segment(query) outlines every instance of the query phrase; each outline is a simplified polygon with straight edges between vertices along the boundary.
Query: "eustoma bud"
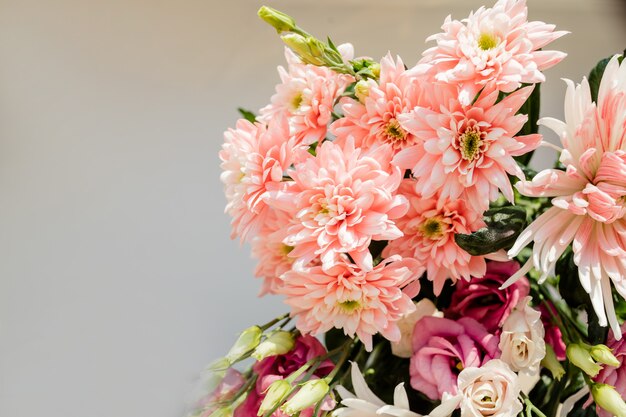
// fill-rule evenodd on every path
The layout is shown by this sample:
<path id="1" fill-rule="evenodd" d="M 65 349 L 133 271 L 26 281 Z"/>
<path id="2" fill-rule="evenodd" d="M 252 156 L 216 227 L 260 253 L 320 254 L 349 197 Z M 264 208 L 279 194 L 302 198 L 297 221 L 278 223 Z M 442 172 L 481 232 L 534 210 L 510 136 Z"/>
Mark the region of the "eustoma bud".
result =
<path id="1" fill-rule="evenodd" d="M 258 411 L 257 416 L 261 416 L 278 406 L 287 397 L 290 392 L 292 388 L 291 384 L 285 380 L 277 380 L 270 385 L 266 391 L 266 395 L 261 404 Z"/>
<path id="2" fill-rule="evenodd" d="M 552 346 L 546 343 L 546 354 L 541 363 L 541 365 L 548 369 L 552 374 L 554 379 L 559 380 L 566 374 L 565 370 L 561 364 L 558 360 Z"/>
<path id="3" fill-rule="evenodd" d="M 626 417 L 626 404 L 620 394 L 615 390 L 613 386 L 606 384 L 594 384 L 591 388 L 592 395 L 596 404 L 616 417 Z"/>
<path id="4" fill-rule="evenodd" d="M 291 416 L 292 415 L 307 408 L 312 406 L 323 399 L 329 392 L 330 388 L 326 380 L 322 379 L 318 379 L 316 380 L 310 380 L 304 383 L 298 392 L 281 407 L 282 411 Z"/>
<path id="5" fill-rule="evenodd" d="M 252 356 L 259 361 L 267 357 L 285 354 L 292 350 L 295 344 L 294 338 L 291 332 L 283 331 L 275 331 L 270 334 L 265 341 L 261 342 L 256 348 Z"/>
<path id="6" fill-rule="evenodd" d="M 322 42 L 312 37 L 307 37 L 294 33 L 289 33 L 282 36 L 281 37 L 285 44 L 290 48 L 306 63 L 318 66 L 322 66 L 326 64 L 324 57 L 324 52 L 325 48 Z"/>
<path id="7" fill-rule="evenodd" d="M 605 345 L 600 344 L 591 347 L 590 353 L 593 359 L 598 362 L 607 365 L 614 367 L 620 367 L 620 361 L 613 355 L 612 350 Z"/>
<path id="8" fill-rule="evenodd" d="M 221 407 L 209 414 L 209 417 L 232 417 L 233 415 L 233 411 L 231 407 Z"/>
<path id="9" fill-rule="evenodd" d="M 566 353 L 569 360 L 577 367 L 584 371 L 588 376 L 595 377 L 602 370 L 602 366 L 598 365 L 593 359 L 591 355 L 588 347 L 578 343 L 574 343 L 567 346 Z"/>
<path id="10" fill-rule="evenodd" d="M 242 332 L 239 337 L 226 356 L 226 358 L 231 364 L 242 358 L 247 354 L 258 346 L 261 340 L 262 332 L 261 328 L 257 326 L 252 326 Z"/>
<path id="11" fill-rule="evenodd" d="M 276 29 L 278 33 L 292 31 L 296 29 L 296 24 L 293 18 L 279 11 L 272 8 L 266 6 L 262 6 L 257 13 L 260 18 L 272 26 Z"/>
<path id="12" fill-rule="evenodd" d="M 363 104 L 365 104 L 365 100 L 369 95 L 369 86 L 368 82 L 364 80 L 361 80 L 356 83 L 354 90 L 355 95 L 359 101 Z"/>

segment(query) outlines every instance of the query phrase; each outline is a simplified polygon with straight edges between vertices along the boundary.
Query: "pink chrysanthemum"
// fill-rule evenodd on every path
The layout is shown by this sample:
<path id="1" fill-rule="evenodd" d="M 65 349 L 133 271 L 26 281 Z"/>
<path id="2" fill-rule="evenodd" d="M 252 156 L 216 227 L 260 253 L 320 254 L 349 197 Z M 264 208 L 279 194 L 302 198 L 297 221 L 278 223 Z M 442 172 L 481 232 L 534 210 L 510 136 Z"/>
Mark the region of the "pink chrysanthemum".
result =
<path id="1" fill-rule="evenodd" d="M 437 45 L 425 51 L 421 63 L 432 65 L 430 72 L 437 81 L 454 84 L 460 84 L 460 98 L 464 104 L 469 104 L 480 90 L 485 86 L 505 92 L 511 92 L 520 87 L 522 83 L 536 83 L 546 81 L 541 71 L 556 65 L 567 55 L 561 52 L 539 50 L 568 32 L 554 30 L 556 26 L 537 21 L 527 22 L 527 9 L 525 0 L 500 0 L 491 8 L 482 7 L 462 21 L 452 20 L 449 15 L 442 26 L 443 32 L 429 37 L 427 41 L 435 40 Z"/>
<path id="2" fill-rule="evenodd" d="M 599 89 L 597 105 L 592 102 L 589 85 L 586 79 L 577 87 L 567 79 L 568 88 L 565 99 L 565 122 L 549 118 L 540 119 L 540 123 L 554 130 L 560 137 L 564 148 L 559 159 L 566 170 L 548 169 L 541 172 L 531 181 L 519 183 L 518 188 L 523 195 L 552 197 L 553 206 L 533 222 L 519 237 L 508 255 L 515 256 L 530 242 L 534 241 L 532 261 L 535 267 L 542 272 L 542 279 L 554 274 L 555 264 L 568 245 L 573 241 L 574 261 L 578 267 L 580 282 L 589 295 L 601 325 L 606 326 L 608 321 L 617 339 L 621 339 L 621 331 L 615 314 L 611 291 L 611 281 L 621 296 L 626 298 L 626 188 L 626 64 L 619 65 L 615 56 L 607 66 Z"/>
<path id="3" fill-rule="evenodd" d="M 353 141 L 348 141 L 343 147 L 331 142 L 324 142 L 317 149 L 317 156 L 309 158 L 298 164 L 290 174 L 295 183 L 289 193 L 283 196 L 285 209 L 291 209 L 294 214 L 293 224 L 284 243 L 295 248 L 289 254 L 297 259 L 296 266 L 307 266 L 310 261 L 319 256 L 325 269 L 336 263 L 340 254 L 348 254 L 361 269 L 372 270 L 373 260 L 368 248 L 372 240 L 393 240 L 403 235 L 393 222 L 407 211 L 406 198 L 395 194 L 403 175 L 399 168 L 391 164 L 392 152 L 391 146 L 382 146 L 366 152 L 354 147 Z"/>
<path id="4" fill-rule="evenodd" d="M 281 210 L 276 209 L 272 209 L 268 214 L 263 226 L 258 234 L 251 240 L 252 257 L 257 259 L 258 263 L 254 273 L 256 277 L 263 279 L 263 284 L 260 293 L 261 296 L 267 294 L 276 294 L 282 284 L 282 280 L 279 277 L 285 272 L 291 269 L 294 261 L 289 255 L 293 248 L 283 243 L 283 241 L 287 235 L 287 231 L 291 218 L 289 214 Z"/>
<path id="5" fill-rule="evenodd" d="M 296 137 L 296 144 L 309 145 L 315 142 L 322 141 L 326 136 L 328 125 L 332 120 L 332 114 L 335 103 L 349 84 L 355 80 L 349 75 L 337 73 L 328 68 L 313 65 L 303 64 L 290 49 L 286 47 L 285 54 L 289 68 L 277 67 L 282 83 L 276 86 L 276 92 L 271 99 L 271 104 L 262 109 L 259 120 L 269 122 L 280 112 L 288 118 L 292 136 Z M 341 48 L 347 51 L 352 49 L 351 45 L 347 48 Z"/>
<path id="6" fill-rule="evenodd" d="M 535 149 L 541 143 L 541 134 L 514 137 L 528 119 L 527 115 L 515 114 L 529 97 L 534 87 L 526 87 L 511 94 L 497 104 L 498 91 L 483 92 L 474 104 L 466 106 L 459 103 L 457 86 L 437 85 L 432 88 L 432 93 L 425 98 L 429 103 L 423 107 L 417 107 L 411 112 L 399 117 L 399 122 L 404 129 L 420 139 L 415 145 L 400 152 L 393 161 L 402 168 L 411 169 L 417 180 L 417 187 L 423 197 L 429 198 L 439 191 L 441 198 L 457 199 L 462 195 L 477 212 L 487 210 L 490 201 L 497 200 L 500 189 L 509 201 L 513 201 L 513 191 L 507 173 L 524 180 L 524 173 L 513 158 Z"/>
<path id="7" fill-rule="evenodd" d="M 396 150 L 402 149 L 415 143 L 415 136 L 401 127 L 398 120 L 399 116 L 412 110 L 419 102 L 420 83 L 419 72 L 420 68 L 406 70 L 401 59 L 397 57 L 396 62 L 389 53 L 380 63 L 380 75 L 378 83 L 372 80 L 362 81 L 356 86 L 357 94 L 359 101 L 345 97 L 340 102 L 344 117 L 337 120 L 331 126 L 331 132 L 336 135 L 336 143 L 342 143 L 349 139 L 355 140 L 356 147 L 369 148 L 375 145 L 389 144 Z"/>
<path id="8" fill-rule="evenodd" d="M 428 279 L 433 281 L 435 294 L 439 294 L 445 282 L 449 277 L 454 282 L 461 278 L 468 280 L 472 277 L 483 277 L 486 271 L 486 264 L 483 257 L 472 256 L 456 244 L 453 236 L 458 233 L 465 234 L 473 232 L 485 226 L 481 214 L 467 206 L 463 200 L 439 199 L 437 195 L 431 198 L 425 198 L 416 192 L 414 179 L 405 179 L 398 192 L 409 200 L 409 208 L 406 215 L 396 221 L 404 236 L 390 242 L 382 253 L 384 257 L 395 254 L 416 259 L 422 267 L 419 272 L 426 270 Z"/>
<path id="9" fill-rule="evenodd" d="M 419 291 L 419 284 L 417 272 L 419 266 L 415 260 L 393 256 L 378 264 L 372 271 L 366 271 L 346 262 L 338 263 L 326 270 L 318 266 L 305 269 L 288 271 L 282 277 L 284 283 L 280 292 L 286 296 L 286 303 L 292 307 L 292 315 L 297 317 L 297 328 L 304 333 L 321 334 L 333 328 L 343 329 L 348 336 L 352 337 L 356 334 L 370 352 L 372 348 L 372 335 L 379 333 L 391 341 L 399 341 L 401 334 L 396 322 L 404 315 L 413 311 L 415 307 L 411 300 Z"/>
<path id="10" fill-rule="evenodd" d="M 237 122 L 236 129 L 230 129 L 224 133 L 225 142 L 219 155 L 222 162 L 221 167 L 223 171 L 220 177 L 224 185 L 227 202 L 225 211 L 232 216 L 232 238 L 238 236 L 243 240 L 249 240 L 256 235 L 266 219 L 270 209 L 267 203 L 270 192 L 275 192 L 286 186 L 283 182 L 283 173 L 292 163 L 293 145 L 289 138 L 289 128 L 285 117 L 276 117 L 269 126 L 258 123 L 253 124 L 242 119 Z"/>

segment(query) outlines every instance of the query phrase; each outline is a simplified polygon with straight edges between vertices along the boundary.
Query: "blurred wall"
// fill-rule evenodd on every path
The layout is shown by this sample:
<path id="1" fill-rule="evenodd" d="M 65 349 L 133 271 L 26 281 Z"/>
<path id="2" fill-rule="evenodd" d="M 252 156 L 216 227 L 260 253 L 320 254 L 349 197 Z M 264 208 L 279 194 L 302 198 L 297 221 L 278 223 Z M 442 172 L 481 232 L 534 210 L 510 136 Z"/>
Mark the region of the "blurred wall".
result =
<path id="1" fill-rule="evenodd" d="M 0 260 L 0 415 L 15 417 L 166 417 L 182 415 L 186 397 L 203 365 L 226 351 L 239 329 L 286 311 L 278 298 L 256 299 L 259 283 L 253 279 L 248 249 L 229 239 L 229 220 L 224 213 L 217 155 L 224 130 L 235 123 L 237 105 L 256 110 L 267 102 L 278 79 L 275 67 L 283 62 L 281 45 L 274 32 L 256 17 L 258 1 L 156 0 L 73 1 L 0 0 Z M 460 18 L 481 4 L 475 0 L 303 1 L 267 1 L 295 16 L 300 24 L 319 36 L 330 34 L 337 43 L 352 41 L 358 54 L 380 57 L 390 49 L 411 65 L 419 59 L 427 35 L 436 32 L 447 13 Z M 608 0 L 531 0 L 531 18 L 552 22 L 574 33 L 553 44 L 570 55 L 558 68 L 549 71 L 543 99 L 544 115 L 562 116 L 563 76 L 579 80 L 597 60 L 626 48 L 625 16 L 617 2 Z"/>

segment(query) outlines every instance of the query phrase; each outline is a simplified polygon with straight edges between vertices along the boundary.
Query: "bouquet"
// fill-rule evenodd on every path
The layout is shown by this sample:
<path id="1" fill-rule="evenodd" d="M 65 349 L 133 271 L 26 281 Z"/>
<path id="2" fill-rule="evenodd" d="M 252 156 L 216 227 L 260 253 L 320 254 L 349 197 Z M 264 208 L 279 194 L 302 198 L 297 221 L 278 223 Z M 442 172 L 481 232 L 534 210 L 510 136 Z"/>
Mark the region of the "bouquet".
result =
<path id="1" fill-rule="evenodd" d="M 250 244 L 258 265 L 254 274 L 263 280 L 261 294 L 279 294 L 290 309 L 285 315 L 244 330 L 226 355 L 209 366 L 205 391 L 190 415 L 204 417 L 301 416 L 367 417 L 528 416 L 626 416 L 626 344 L 624 340 L 626 309 L 626 67 L 621 54 L 602 60 L 579 85 L 566 79 L 565 121 L 539 116 L 540 83 L 546 80 L 542 71 L 559 63 L 567 54 L 549 49 L 551 43 L 567 33 L 540 21 L 528 21 L 525 0 L 499 0 L 492 8 L 482 7 L 461 21 L 448 17 L 417 64 L 409 68 L 400 57 L 355 57 L 352 45 L 320 40 L 299 27 L 292 17 L 265 6 L 258 15 L 276 29 L 286 46 L 286 66 L 278 69 L 281 81 L 267 106 L 256 113 L 241 109 L 242 118 L 227 132 L 220 156 L 228 213 L 232 218 L 232 237 Z M 529 165 L 534 150 L 543 145 L 552 148 L 557 158 L 553 168 L 535 172 Z M 558 133 L 560 147 L 543 140 L 538 124 Z"/>

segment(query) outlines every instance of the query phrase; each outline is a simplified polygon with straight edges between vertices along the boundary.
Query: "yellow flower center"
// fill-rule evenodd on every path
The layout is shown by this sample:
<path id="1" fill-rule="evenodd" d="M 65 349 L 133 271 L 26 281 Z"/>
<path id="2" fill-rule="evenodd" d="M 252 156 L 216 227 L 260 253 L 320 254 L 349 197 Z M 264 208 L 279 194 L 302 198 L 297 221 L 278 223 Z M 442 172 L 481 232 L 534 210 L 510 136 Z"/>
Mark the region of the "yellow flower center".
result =
<path id="1" fill-rule="evenodd" d="M 303 101 L 303 96 L 301 92 L 300 92 L 293 98 L 291 104 L 293 112 L 294 111 L 299 109 Z"/>
<path id="2" fill-rule="evenodd" d="M 393 143 L 398 142 L 402 142 L 406 140 L 407 133 L 400 125 L 396 119 L 392 118 L 387 124 L 384 132 L 386 137 L 389 142 Z"/>
<path id="3" fill-rule="evenodd" d="M 280 253 L 284 256 L 287 257 L 289 254 L 294 248 L 295 247 L 283 244 L 282 245 L 280 249 Z"/>
<path id="4" fill-rule="evenodd" d="M 436 239 L 440 238 L 443 234 L 444 230 L 442 222 L 439 218 L 434 217 L 428 219 L 422 224 L 421 228 L 421 232 L 424 237 L 431 239 Z"/>
<path id="5" fill-rule="evenodd" d="M 339 305 L 345 312 L 350 313 L 351 313 L 358 309 L 361 305 L 359 301 L 355 300 L 346 300 L 348 301 L 340 302 Z"/>
<path id="6" fill-rule="evenodd" d="M 459 138 L 461 155 L 464 160 L 471 161 L 477 159 L 481 155 L 480 148 L 482 144 L 481 133 L 477 130 L 469 130 L 462 134 Z"/>
<path id="7" fill-rule="evenodd" d="M 479 48 L 486 51 L 486 50 L 490 50 L 494 48 L 498 45 L 498 38 L 495 36 L 491 34 L 485 33 L 481 33 L 480 37 L 478 39 L 478 44 Z"/>

